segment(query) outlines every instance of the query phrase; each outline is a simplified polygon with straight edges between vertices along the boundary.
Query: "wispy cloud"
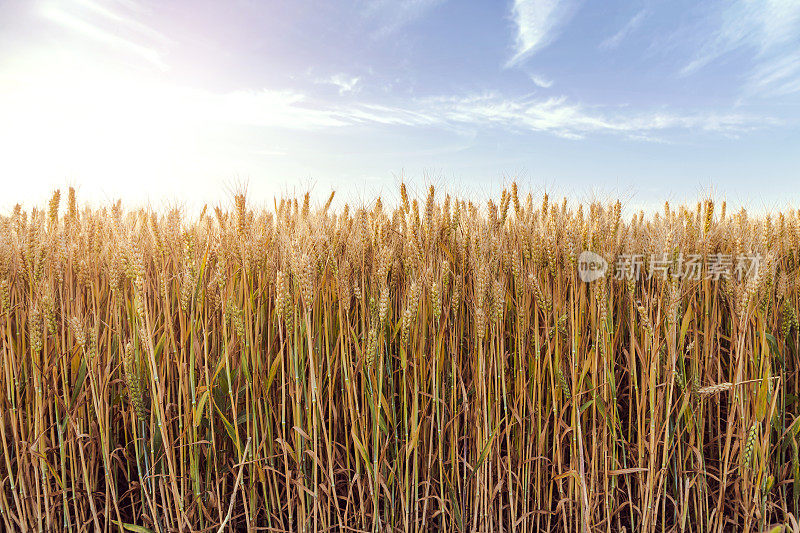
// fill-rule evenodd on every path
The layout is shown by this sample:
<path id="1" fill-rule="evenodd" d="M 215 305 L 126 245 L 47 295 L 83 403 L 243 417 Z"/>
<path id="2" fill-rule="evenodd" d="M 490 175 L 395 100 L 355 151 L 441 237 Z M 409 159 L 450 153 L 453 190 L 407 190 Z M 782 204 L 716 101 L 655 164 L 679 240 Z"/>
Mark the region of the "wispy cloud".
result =
<path id="1" fill-rule="evenodd" d="M 140 5 L 129 1 L 119 0 L 115 2 L 107 0 L 103 3 L 93 0 L 72 0 L 76 6 L 80 6 L 93 13 L 113 22 L 115 25 L 137 33 L 143 36 L 156 41 L 164 42 L 168 40 L 162 33 L 142 22 L 136 19 L 136 15 L 140 15 L 143 10 Z"/>
<path id="2" fill-rule="evenodd" d="M 704 111 L 677 112 L 662 110 L 629 113 L 616 109 L 589 108 L 569 101 L 564 97 L 541 99 L 527 98 L 509 99 L 497 94 L 424 98 L 396 106 L 371 103 L 359 103 L 342 106 L 315 106 L 301 95 L 263 92 L 245 95 L 221 95 L 202 105 L 209 109 L 217 108 L 216 118 L 223 121 L 245 121 L 262 125 L 311 129 L 333 127 L 381 125 L 416 127 L 438 127 L 456 129 L 483 127 L 496 127 L 521 133 L 538 132 L 571 139 L 581 139 L 593 134 L 612 134 L 640 140 L 659 140 L 658 135 L 702 131 L 712 134 L 730 137 L 752 130 L 777 124 L 773 119 L 739 113 Z M 262 111 L 254 114 L 247 111 L 254 108 Z"/>
<path id="3" fill-rule="evenodd" d="M 377 23 L 377 28 L 371 35 L 376 38 L 388 37 L 407 24 L 425 15 L 428 11 L 447 0 L 365 0 L 363 15 Z"/>
<path id="4" fill-rule="evenodd" d="M 646 10 L 641 10 L 630 19 L 618 32 L 601 42 L 599 46 L 601 49 L 608 50 L 617 48 L 626 37 L 640 26 L 646 15 Z"/>
<path id="5" fill-rule="evenodd" d="M 512 66 L 519 63 L 554 40 L 563 27 L 573 15 L 577 5 L 576 0 L 514 0 L 512 14 L 516 28 L 515 52 L 505 65 Z"/>
<path id="6" fill-rule="evenodd" d="M 748 94 L 762 96 L 782 96 L 800 91 L 800 50 L 794 53 L 763 62 L 749 76 L 746 88 Z"/>
<path id="7" fill-rule="evenodd" d="M 81 0 L 76 2 L 64 2 L 48 1 L 40 6 L 40 13 L 43 17 L 83 38 L 105 45 L 145 60 L 162 70 L 166 70 L 167 66 L 157 48 L 151 45 L 152 40 L 163 40 L 162 35 L 111 5 L 106 6 L 90 0 Z"/>
<path id="8" fill-rule="evenodd" d="M 536 74 L 529 74 L 529 77 L 534 84 L 539 87 L 544 88 L 549 88 L 554 84 L 553 80 L 546 78 Z"/>
<path id="9" fill-rule="evenodd" d="M 343 126 L 353 122 L 347 117 L 341 117 L 334 109 L 317 106 L 302 93 L 291 91 L 259 90 L 243 90 L 226 93 L 217 93 L 205 91 L 184 92 L 178 89 L 173 95 L 176 106 L 181 106 L 179 100 L 184 100 L 181 116 L 190 117 L 194 116 L 198 119 L 226 124 L 262 127 L 271 127 L 301 130 L 311 130 L 332 127 Z"/>
<path id="10" fill-rule="evenodd" d="M 321 78 L 316 80 L 316 83 L 332 85 L 338 88 L 339 95 L 341 95 L 348 93 L 357 92 L 360 88 L 360 77 L 354 76 L 349 76 L 342 73 L 338 73 L 326 78 Z"/>
<path id="11" fill-rule="evenodd" d="M 495 93 L 475 95 L 421 98 L 399 105 L 368 103 L 332 106 L 312 102 L 300 94 L 262 91 L 257 93 L 242 93 L 212 96 L 199 107 L 217 111 L 213 115 L 216 120 L 299 129 L 377 125 L 444 128 L 462 131 L 474 128 L 496 127 L 521 134 L 535 132 L 571 139 L 582 139 L 591 135 L 618 135 L 631 139 L 663 142 L 663 136 L 701 131 L 717 136 L 734 137 L 746 132 L 779 124 L 775 119 L 741 113 L 706 111 L 686 111 L 655 110 L 634 112 L 618 109 L 589 108 L 562 97 L 541 99 L 531 98 L 508 98 Z"/>
<path id="12" fill-rule="evenodd" d="M 680 112 L 665 110 L 631 112 L 618 108 L 587 107 L 562 97 L 539 99 L 530 97 L 510 98 L 494 93 L 459 96 L 425 97 L 394 105 L 371 102 L 357 102 L 335 105 L 315 100 L 296 92 L 262 90 L 258 91 L 238 91 L 230 93 L 190 92 L 169 92 L 169 101 L 159 107 L 187 120 L 224 124 L 300 130 L 320 130 L 336 128 L 380 126 L 442 128 L 464 133 L 476 128 L 497 128 L 522 134 L 536 132 L 571 139 L 580 139 L 593 135 L 617 135 L 631 139 L 655 141 L 666 135 L 702 131 L 715 135 L 730 137 L 752 130 L 778 124 L 774 119 L 740 113 L 701 111 Z"/>
<path id="13" fill-rule="evenodd" d="M 497 95 L 490 94 L 476 97 L 435 99 L 425 103 L 442 121 L 467 125 L 496 126 L 524 131 L 549 133 L 565 138 L 580 139 L 592 134 L 614 134 L 641 139 L 651 138 L 658 133 L 697 131 L 698 130 L 730 136 L 775 123 L 770 119 L 734 113 L 653 111 L 627 114 L 612 110 L 588 109 L 581 105 L 568 102 L 565 97 L 543 99 L 507 99 Z"/>
<path id="14" fill-rule="evenodd" d="M 714 15 L 717 19 L 716 28 L 700 47 L 698 53 L 680 70 L 683 75 L 691 74 L 711 63 L 736 50 L 749 50 L 753 55 L 755 66 L 749 78 L 748 87 L 749 91 L 759 90 L 763 94 L 775 94 L 793 92 L 800 88 L 800 74 L 797 55 L 800 51 L 800 3 L 795 0 L 736 0 Z"/>

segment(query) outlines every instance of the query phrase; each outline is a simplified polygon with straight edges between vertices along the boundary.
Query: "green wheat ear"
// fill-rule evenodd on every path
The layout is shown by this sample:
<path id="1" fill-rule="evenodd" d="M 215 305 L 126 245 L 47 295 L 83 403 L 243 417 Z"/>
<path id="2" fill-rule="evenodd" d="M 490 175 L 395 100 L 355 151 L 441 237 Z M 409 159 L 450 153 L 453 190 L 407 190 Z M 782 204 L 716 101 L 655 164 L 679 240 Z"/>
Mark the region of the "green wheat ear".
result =
<path id="1" fill-rule="evenodd" d="M 757 436 L 758 436 L 760 423 L 756 421 L 751 427 L 748 434 L 743 451 L 743 464 L 748 470 L 751 466 L 753 456 L 753 452 Z"/>
<path id="2" fill-rule="evenodd" d="M 378 345 L 378 327 L 377 320 L 374 320 L 368 332 L 365 357 L 365 362 L 368 367 L 374 367 Z"/>
<path id="3" fill-rule="evenodd" d="M 569 385 L 563 372 L 560 365 L 556 366 L 556 371 L 559 384 L 565 397 L 567 401 L 571 401 L 572 397 L 569 387 Z"/>
<path id="4" fill-rule="evenodd" d="M 2 310 L 3 314 L 9 315 L 11 310 L 9 283 L 7 279 L 2 279 L 0 282 L 0 307 Z"/>
<path id="5" fill-rule="evenodd" d="M 126 383 L 131 404 L 137 417 L 140 421 L 144 421 L 146 417 L 144 402 L 141 385 L 138 374 L 138 369 L 136 363 L 134 351 L 132 343 L 128 341 L 125 347 L 125 352 L 123 362 Z"/>

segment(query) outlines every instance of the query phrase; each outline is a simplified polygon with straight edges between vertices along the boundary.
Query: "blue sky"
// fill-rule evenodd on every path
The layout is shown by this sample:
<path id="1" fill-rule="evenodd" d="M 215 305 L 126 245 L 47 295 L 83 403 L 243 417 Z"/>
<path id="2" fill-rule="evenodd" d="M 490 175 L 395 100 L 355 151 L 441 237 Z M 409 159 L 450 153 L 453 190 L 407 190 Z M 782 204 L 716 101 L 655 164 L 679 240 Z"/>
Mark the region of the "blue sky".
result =
<path id="1" fill-rule="evenodd" d="M 191 207 L 219 201 L 243 181 L 254 199 L 269 203 L 274 195 L 311 188 L 320 199 L 335 187 L 341 200 L 358 201 L 379 194 L 394 199 L 401 177 L 422 188 L 429 181 L 454 192 L 478 197 L 495 193 L 514 178 L 530 189 L 578 199 L 621 197 L 630 208 L 656 208 L 666 200 L 691 200 L 706 192 L 752 208 L 797 207 L 800 191 L 795 184 L 800 166 L 800 1 L 730 0 L 725 2 L 542 0 L 482 1 L 433 0 L 336 2 L 71 0 L 6 0 L 0 4 L 0 153 L 0 175 L 8 186 L 0 210 L 18 201 L 41 202 L 54 187 L 76 184 L 83 198 L 100 202 L 120 197 L 133 202 L 177 201 Z"/>

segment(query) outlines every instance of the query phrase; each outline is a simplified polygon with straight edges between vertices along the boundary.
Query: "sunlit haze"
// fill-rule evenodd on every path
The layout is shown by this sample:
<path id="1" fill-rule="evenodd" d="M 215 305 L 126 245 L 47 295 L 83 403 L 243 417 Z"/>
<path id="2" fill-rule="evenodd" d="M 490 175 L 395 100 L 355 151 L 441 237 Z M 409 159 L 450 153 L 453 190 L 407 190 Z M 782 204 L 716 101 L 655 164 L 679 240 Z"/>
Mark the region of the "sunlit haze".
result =
<path id="1" fill-rule="evenodd" d="M 179 203 L 191 208 L 228 199 L 231 190 L 245 183 L 256 202 L 270 203 L 275 195 L 311 189 L 318 199 L 337 188 L 340 201 L 357 201 L 382 194 L 391 201 L 402 178 L 420 186 L 430 181 L 458 193 L 493 194 L 514 178 L 527 188 L 582 199 L 592 196 L 619 196 L 630 206 L 652 208 L 667 200 L 693 199 L 707 191 L 752 208 L 796 206 L 800 153 L 800 1 L 786 0 L 592 2 L 569 0 L 533 0 L 464 2 L 432 0 L 335 2 L 74 0 L 26 1 L 0 2 L 0 174 L 4 186 L 0 210 L 6 212 L 15 202 L 42 203 L 54 188 L 75 185 L 82 200 L 100 203 L 123 197 L 127 203 Z"/>

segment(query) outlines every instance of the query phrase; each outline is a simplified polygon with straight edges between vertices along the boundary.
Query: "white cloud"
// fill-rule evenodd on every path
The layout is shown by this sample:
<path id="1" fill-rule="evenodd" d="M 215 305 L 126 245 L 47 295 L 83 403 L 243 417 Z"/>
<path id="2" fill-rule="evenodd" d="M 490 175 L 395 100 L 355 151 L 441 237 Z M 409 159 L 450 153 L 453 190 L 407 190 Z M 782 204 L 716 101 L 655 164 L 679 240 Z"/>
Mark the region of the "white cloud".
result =
<path id="1" fill-rule="evenodd" d="M 334 112 L 340 119 L 351 124 L 372 124 L 406 126 L 420 126 L 443 125 L 442 117 L 436 112 L 424 106 L 414 105 L 403 107 L 369 103 L 337 108 Z"/>
<path id="2" fill-rule="evenodd" d="M 315 83 L 333 85 L 337 87 L 340 95 L 347 93 L 356 92 L 360 89 L 360 77 L 350 76 L 340 73 L 331 76 L 327 78 L 317 79 Z"/>
<path id="3" fill-rule="evenodd" d="M 717 28 L 706 42 L 702 43 L 697 54 L 680 70 L 683 75 L 690 74 L 736 50 L 742 49 L 749 50 L 753 55 L 755 66 L 749 78 L 747 88 L 751 93 L 757 91 L 764 95 L 793 92 L 800 88 L 800 74 L 797 63 L 797 55 L 800 51 L 800 3 L 796 0 L 737 0 L 727 5 L 718 15 Z"/>
<path id="4" fill-rule="evenodd" d="M 51 1 L 41 4 L 39 12 L 42 17 L 80 37 L 145 60 L 164 71 L 167 67 L 153 42 L 166 40 L 158 32 L 139 22 L 135 18 L 88 0 L 82 0 L 74 3 Z"/>
<path id="5" fill-rule="evenodd" d="M 780 96 L 800 91 L 800 49 L 798 52 L 764 62 L 755 69 L 749 77 L 746 89 L 751 95 L 768 96 Z"/>
<path id="6" fill-rule="evenodd" d="M 760 117 L 732 113 L 655 111 L 638 113 L 618 108 L 589 107 L 561 98 L 508 97 L 498 93 L 410 99 L 391 105 L 377 101 L 345 102 L 318 101 L 298 91 L 256 90 L 217 91 L 175 85 L 158 76 L 124 77 L 102 65 L 92 67 L 76 59 L 44 52 L 40 55 L 20 56 L 15 63 L 0 65 L 0 146 L 4 146 L 8 155 L 1 166 L 8 175 L 27 176 L 31 175 L 50 176 L 76 174 L 102 176 L 112 171 L 128 180 L 158 170 L 163 177 L 185 164 L 202 170 L 204 163 L 235 169 L 244 151 L 263 150 L 260 154 L 278 161 L 286 151 L 280 144 L 287 131 L 330 133 L 330 139 L 340 132 L 370 132 L 413 127 L 422 133 L 454 132 L 463 136 L 489 129 L 525 134 L 536 133 L 577 140 L 591 135 L 608 135 L 651 140 L 672 134 L 701 131 L 723 136 L 730 136 L 775 123 Z"/>
<path id="7" fill-rule="evenodd" d="M 626 37 L 640 26 L 646 15 L 646 10 L 641 10 L 635 15 L 615 34 L 601 42 L 599 48 L 608 50 L 617 48 Z"/>
<path id="8" fill-rule="evenodd" d="M 513 98 L 494 93 L 405 100 L 391 106 L 380 102 L 323 102 L 296 91 L 256 90 L 218 91 L 174 85 L 159 76 L 122 77 L 100 66 L 93 69 L 77 60 L 73 63 L 46 52 L 40 56 L 20 57 L 12 64 L 0 63 L 0 145 L 5 149 L 0 171 L 20 184 L 39 183 L 68 176 L 77 178 L 90 189 L 124 191 L 141 196 L 148 192 L 180 198 L 192 197 L 220 176 L 230 176 L 231 171 L 272 176 L 309 175 L 323 167 L 318 154 L 329 148 L 328 139 L 360 139 L 390 130 L 393 140 L 404 135 L 430 140 L 424 144 L 440 151 L 439 139 L 456 137 L 463 140 L 488 130 L 528 135 L 532 133 L 575 139 L 604 134 L 651 143 L 679 133 L 706 131 L 716 136 L 734 136 L 758 127 L 768 127 L 772 122 L 743 114 L 685 113 L 662 111 L 635 113 L 619 108 L 586 107 L 563 98 Z M 396 161 L 413 157 L 405 144 L 398 143 Z M 280 183 L 271 177 L 263 183 Z M 372 155 L 372 146 L 362 149 Z"/>
<path id="9" fill-rule="evenodd" d="M 99 16 L 113 22 L 116 26 L 141 35 L 155 41 L 164 42 L 168 40 L 164 35 L 146 24 L 136 19 L 136 17 L 142 14 L 143 10 L 142 6 L 133 2 L 119 1 L 115 2 L 106 0 L 106 4 L 114 5 L 114 8 L 105 6 L 93 0 L 74 0 L 76 7 L 81 6 Z M 128 12 L 123 14 L 124 10 Z"/>
<path id="10" fill-rule="evenodd" d="M 564 138 L 579 139 L 593 133 L 620 134 L 632 138 L 647 138 L 658 132 L 693 131 L 699 130 L 726 135 L 733 135 L 774 123 L 770 120 L 741 114 L 705 112 L 680 113 L 665 111 L 659 111 L 631 114 L 594 110 L 589 110 L 578 104 L 569 103 L 564 97 L 541 100 L 531 99 L 507 99 L 491 94 L 478 97 L 433 99 L 427 102 L 429 109 L 445 122 L 478 126 L 496 126 L 524 131 L 550 133 Z"/>
<path id="11" fill-rule="evenodd" d="M 695 132 L 700 131 L 730 137 L 758 128 L 777 124 L 771 119 L 738 113 L 653 111 L 638 113 L 630 113 L 586 107 L 569 101 L 564 97 L 542 99 L 526 98 L 506 98 L 497 94 L 484 94 L 467 96 L 433 97 L 414 100 L 405 105 L 357 104 L 329 108 L 321 115 L 332 120 L 335 126 L 359 126 L 379 125 L 444 128 L 460 131 L 467 129 L 495 127 L 522 133 L 533 132 L 550 134 L 569 139 L 580 139 L 592 134 L 604 134 L 621 135 L 632 139 L 663 142 L 656 134 Z M 307 112 L 297 108 L 296 112 L 302 115 Z M 303 100 L 297 100 L 296 105 L 301 108 Z M 324 121 L 314 124 L 324 128 Z"/>
<path id="12" fill-rule="evenodd" d="M 425 15 L 428 11 L 447 0 L 366 0 L 363 12 L 367 18 L 377 22 L 378 27 L 371 35 L 376 38 L 383 38 L 391 35 L 407 24 Z"/>
<path id="13" fill-rule="evenodd" d="M 512 12 L 516 28 L 515 53 L 505 66 L 512 66 L 519 63 L 554 40 L 560 31 L 573 15 L 576 7 L 576 2 L 572 0 L 514 0 Z"/>
<path id="14" fill-rule="evenodd" d="M 554 84 L 553 80 L 545 78 L 541 76 L 534 74 L 529 74 L 529 77 L 534 84 L 539 87 L 544 88 L 549 88 Z"/>
<path id="15" fill-rule="evenodd" d="M 634 113 L 622 112 L 618 109 L 588 108 L 559 96 L 545 99 L 525 98 L 508 98 L 495 94 L 415 99 L 403 105 L 396 106 L 372 103 L 358 103 L 335 106 L 312 102 L 301 93 L 261 90 L 220 94 L 204 92 L 175 93 L 171 103 L 163 105 L 178 110 L 179 117 L 188 117 L 189 122 L 202 121 L 223 124 L 306 130 L 376 125 L 410 127 L 430 127 L 462 130 L 466 128 L 497 127 L 514 131 L 549 133 L 563 138 L 578 139 L 591 134 L 611 134 L 640 139 L 653 138 L 656 133 L 705 131 L 710 133 L 731 136 L 775 124 L 775 120 L 738 113 L 653 111 Z"/>
<path id="16" fill-rule="evenodd" d="M 350 121 L 340 118 L 334 110 L 322 108 L 313 105 L 304 94 L 291 91 L 257 90 L 242 90 L 225 93 L 217 93 L 206 91 L 190 91 L 175 88 L 174 92 L 167 90 L 164 95 L 168 98 L 173 98 L 174 106 L 179 112 L 179 116 L 187 118 L 190 123 L 196 121 L 205 121 L 222 124 L 282 128 L 300 130 L 309 130 L 347 125 Z"/>

